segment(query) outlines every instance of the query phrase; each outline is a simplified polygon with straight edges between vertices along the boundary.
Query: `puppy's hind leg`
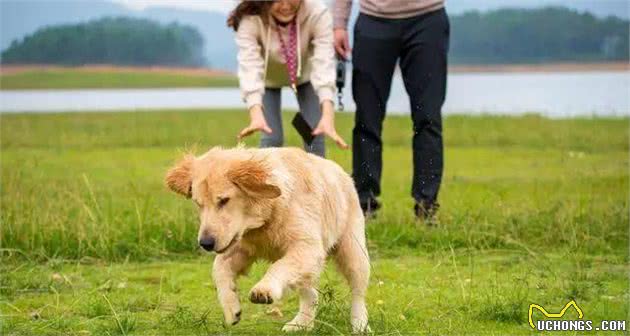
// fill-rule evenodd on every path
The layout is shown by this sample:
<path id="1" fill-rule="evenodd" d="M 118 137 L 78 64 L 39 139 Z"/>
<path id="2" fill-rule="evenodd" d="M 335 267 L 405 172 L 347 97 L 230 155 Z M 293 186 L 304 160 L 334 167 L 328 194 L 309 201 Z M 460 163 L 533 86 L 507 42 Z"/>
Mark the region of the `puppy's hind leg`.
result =
<path id="1" fill-rule="evenodd" d="M 238 276 L 246 272 L 248 267 L 252 264 L 253 259 L 242 251 L 236 250 L 228 255 L 221 254 L 216 256 L 214 262 L 212 275 L 216 286 L 218 298 L 223 310 L 225 323 L 228 326 L 237 324 L 240 320 L 241 314 L 240 302 L 238 297 L 236 285 L 236 280 Z"/>
<path id="2" fill-rule="evenodd" d="M 314 325 L 314 321 L 316 313 L 318 294 L 316 289 L 312 287 L 301 287 L 299 289 L 300 305 L 298 314 L 281 329 L 286 332 L 300 331 L 307 330 L 307 331 L 312 329 Z"/>
<path id="3" fill-rule="evenodd" d="M 361 217 L 361 222 L 352 224 L 340 241 L 335 252 L 334 256 L 339 270 L 347 280 L 351 288 L 352 294 L 351 323 L 353 333 L 358 333 L 371 331 L 368 325 L 368 314 L 365 300 L 369 283 L 370 267 L 369 257 L 366 246 L 363 220 Z"/>

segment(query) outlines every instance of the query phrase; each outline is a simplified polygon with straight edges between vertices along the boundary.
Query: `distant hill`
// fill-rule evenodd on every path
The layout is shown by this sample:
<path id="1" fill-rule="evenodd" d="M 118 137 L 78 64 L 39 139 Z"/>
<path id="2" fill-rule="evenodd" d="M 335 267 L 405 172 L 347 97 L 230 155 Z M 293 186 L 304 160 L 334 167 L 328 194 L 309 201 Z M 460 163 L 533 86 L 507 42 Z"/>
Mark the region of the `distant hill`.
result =
<path id="1" fill-rule="evenodd" d="M 2 64 L 47 64 L 70 65 L 102 64 L 148 66 L 205 67 L 206 59 L 202 52 L 203 39 L 198 31 L 193 27 L 176 23 L 162 24 L 152 20 L 123 17 L 92 20 L 84 23 L 49 26 L 40 29 L 18 42 L 14 41 L 11 46 L 2 52 Z"/>
<path id="2" fill-rule="evenodd" d="M 587 12 L 599 18 L 605 18 L 609 16 L 615 16 L 624 19 L 628 19 L 630 14 L 630 1 L 626 0 L 530 0 L 522 1 L 508 0 L 446 0 L 448 13 L 457 15 L 474 10 L 484 12 L 507 7 L 522 9 L 534 9 L 546 7 L 554 7 L 563 6 L 581 12 Z"/>
<path id="3" fill-rule="evenodd" d="M 629 59 L 629 20 L 612 17 L 598 18 L 588 13 L 582 13 L 562 7 L 547 7 L 534 9 L 501 9 L 484 12 L 470 11 L 460 15 L 451 16 L 452 38 L 451 36 L 450 62 L 457 64 L 489 64 L 564 62 L 591 62 L 624 61 Z"/>
<path id="4" fill-rule="evenodd" d="M 235 69 L 235 59 L 234 55 L 236 48 L 233 41 L 233 33 L 225 24 L 225 14 L 211 12 L 165 8 L 151 8 L 141 11 L 131 10 L 122 5 L 103 0 L 91 0 L 87 1 L 71 0 L 0 0 L 0 50 L 4 50 L 10 46 L 13 40 L 23 38 L 29 34 L 33 34 L 36 30 L 45 26 L 83 22 L 104 17 L 117 17 L 124 16 L 149 19 L 164 23 L 176 22 L 197 28 L 202 35 L 205 42 L 204 53 L 210 67 L 225 69 Z"/>
<path id="5" fill-rule="evenodd" d="M 532 0 L 525 2 L 498 0 L 449 0 L 446 6 L 451 15 L 452 37 L 451 62 L 456 63 L 489 63 L 575 61 L 599 61 L 619 58 L 614 56 L 623 52 L 628 40 L 628 0 L 582 0 L 578 1 Z M 4 50 L 16 39 L 20 39 L 46 25 L 76 23 L 107 16 L 125 16 L 152 19 L 163 23 L 176 22 L 196 27 L 205 40 L 204 54 L 210 67 L 233 70 L 236 66 L 236 49 L 233 39 L 233 33 L 225 24 L 225 13 L 155 7 L 139 11 L 129 9 L 122 5 L 104 0 L 79 1 L 75 0 L 0 0 L 0 49 Z M 538 29 L 541 25 L 536 18 L 538 7 L 551 3 L 563 4 L 574 9 L 553 12 L 560 16 L 543 18 L 545 29 Z M 507 5 L 525 9 L 508 21 L 496 8 Z M 584 33 L 588 35 L 588 46 L 579 36 Z M 612 13 L 624 19 L 604 18 Z M 480 12 L 470 13 L 471 8 L 477 8 Z M 592 34 L 598 31 L 603 35 L 598 37 Z M 528 48 L 528 43 L 533 43 L 536 48 Z M 358 5 L 354 4 L 354 12 L 356 16 Z M 596 15 L 584 13 L 585 9 Z M 536 50 L 538 55 L 529 55 Z M 552 55 L 547 52 L 553 50 Z"/>

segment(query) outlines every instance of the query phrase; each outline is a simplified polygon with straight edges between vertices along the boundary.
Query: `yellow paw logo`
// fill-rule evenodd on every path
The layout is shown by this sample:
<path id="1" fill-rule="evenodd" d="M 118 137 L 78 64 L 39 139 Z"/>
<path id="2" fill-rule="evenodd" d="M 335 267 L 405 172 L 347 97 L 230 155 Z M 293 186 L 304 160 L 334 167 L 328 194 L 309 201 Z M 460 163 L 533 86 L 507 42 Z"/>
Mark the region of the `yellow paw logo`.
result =
<path id="1" fill-rule="evenodd" d="M 578 318 L 581 319 L 583 318 L 583 312 L 579 307 L 574 300 L 572 300 L 566 304 L 562 310 L 558 313 L 549 313 L 546 309 L 539 305 L 535 304 L 530 304 L 529 309 L 528 315 L 529 321 L 530 326 L 534 329 L 536 329 L 535 325 L 533 322 L 532 316 L 534 308 L 542 312 L 545 317 L 550 318 L 562 318 L 569 307 L 573 306 L 578 314 Z"/>

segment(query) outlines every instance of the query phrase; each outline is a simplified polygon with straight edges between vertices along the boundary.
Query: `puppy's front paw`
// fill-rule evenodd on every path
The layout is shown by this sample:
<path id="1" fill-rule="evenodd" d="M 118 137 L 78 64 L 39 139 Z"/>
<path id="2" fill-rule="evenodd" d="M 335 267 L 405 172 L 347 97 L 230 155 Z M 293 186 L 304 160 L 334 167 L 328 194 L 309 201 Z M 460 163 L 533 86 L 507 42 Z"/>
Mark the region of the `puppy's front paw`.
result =
<path id="1" fill-rule="evenodd" d="M 271 286 L 264 285 L 258 284 L 250 291 L 250 302 L 258 304 L 270 304 L 274 302 L 274 300 L 279 300 L 281 296 L 281 291 Z"/>
<path id="2" fill-rule="evenodd" d="M 364 319 L 354 319 L 351 321 L 352 327 L 352 333 L 355 334 L 365 334 L 372 333 L 372 331 L 368 324 L 367 319 L 363 320 Z"/>
<path id="3" fill-rule="evenodd" d="M 224 311 L 224 315 L 225 323 L 228 327 L 229 326 L 235 325 L 239 323 L 241 319 L 241 314 L 242 314 L 241 310 L 238 310 L 238 311 L 234 313 L 230 311 Z"/>
<path id="4" fill-rule="evenodd" d="M 309 321 L 299 319 L 296 317 L 295 319 L 289 322 L 283 326 L 282 331 L 287 332 L 309 331 L 313 329 L 314 325 L 314 324 L 313 320 Z"/>
<path id="5" fill-rule="evenodd" d="M 239 299 L 237 293 L 233 290 L 218 290 L 218 297 L 222 307 L 224 316 L 225 325 L 229 327 L 229 326 L 237 324 L 241 318 L 241 311 Z"/>

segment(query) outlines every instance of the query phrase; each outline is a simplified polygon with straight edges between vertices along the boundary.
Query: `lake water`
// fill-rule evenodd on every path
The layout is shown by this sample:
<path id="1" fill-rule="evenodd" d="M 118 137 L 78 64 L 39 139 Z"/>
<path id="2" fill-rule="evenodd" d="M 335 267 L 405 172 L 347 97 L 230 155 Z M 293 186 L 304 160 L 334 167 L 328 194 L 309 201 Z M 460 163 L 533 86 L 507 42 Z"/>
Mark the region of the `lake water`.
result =
<path id="1" fill-rule="evenodd" d="M 552 117 L 589 116 L 630 116 L 630 77 L 627 72 L 564 72 L 560 73 L 458 73 L 449 75 L 447 96 L 443 114 L 479 114 L 483 113 L 512 115 L 527 113 L 537 113 Z M 43 90 L 0 91 L 0 112 L 41 112 L 106 111 L 123 110 L 177 108 L 244 108 L 238 89 L 177 88 L 173 89 L 131 89 Z M 395 77 L 388 105 L 388 114 L 409 114 L 410 109 L 408 100 L 401 78 Z M 284 107 L 292 109 L 297 108 L 296 100 L 288 89 L 283 92 Z M 348 86 L 344 99 L 347 111 L 354 111 L 350 90 Z"/>

